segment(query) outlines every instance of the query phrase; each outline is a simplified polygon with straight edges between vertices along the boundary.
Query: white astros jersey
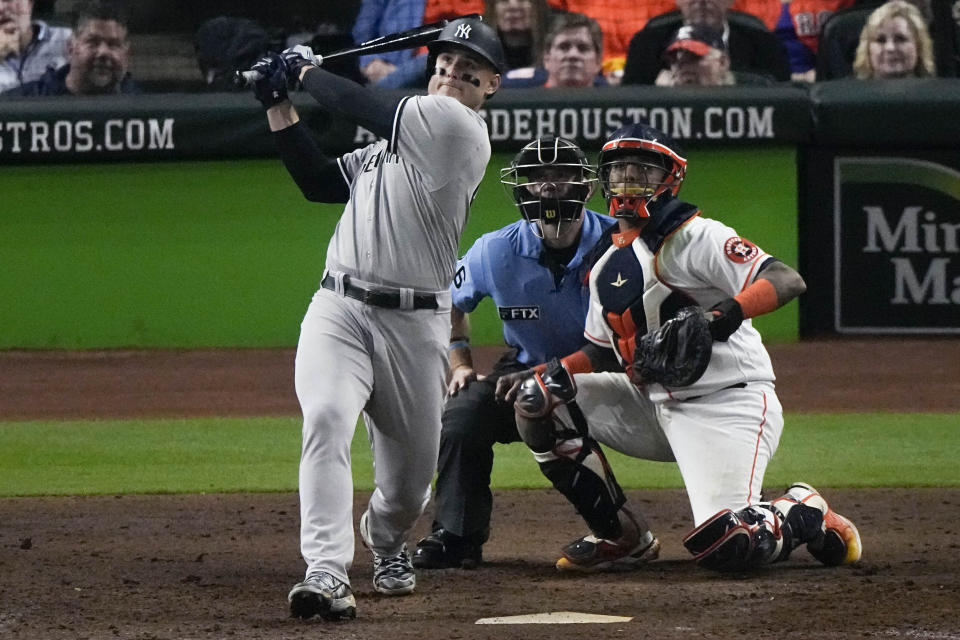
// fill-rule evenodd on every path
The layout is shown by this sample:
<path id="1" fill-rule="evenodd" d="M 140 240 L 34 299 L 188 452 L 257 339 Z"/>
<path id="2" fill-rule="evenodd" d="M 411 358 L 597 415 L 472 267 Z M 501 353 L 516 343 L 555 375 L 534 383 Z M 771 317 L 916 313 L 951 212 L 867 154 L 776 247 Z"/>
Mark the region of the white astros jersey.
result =
<path id="1" fill-rule="evenodd" d="M 726 342 L 714 342 L 710 365 L 701 379 L 689 387 L 669 388 L 656 384 L 636 386 L 622 373 L 577 374 L 577 400 L 588 422 L 590 434 L 599 442 L 629 456 L 654 460 L 675 460 L 682 474 L 696 525 L 700 525 L 723 508 L 740 509 L 759 501 L 765 469 L 777 447 L 783 427 L 782 409 L 774 389 L 772 364 L 757 332 L 747 319 Z M 590 277 L 591 303 L 585 328 L 586 337 L 600 346 L 613 347 L 629 373 L 636 339 L 659 326 L 683 307 L 694 303 L 706 308 L 737 294 L 755 281 L 762 263 L 774 259 L 718 221 L 701 218 L 694 207 L 678 202 L 672 213 L 657 220 L 658 227 L 645 230 L 644 235 L 613 246 L 594 264 Z M 561 422 L 573 422 L 559 411 Z"/>
<path id="2" fill-rule="evenodd" d="M 397 109 L 390 139 L 377 142 L 343 156 L 338 161 L 344 177 L 350 188 L 350 197 L 327 249 L 326 266 L 331 272 L 342 272 L 369 283 L 439 292 L 448 289 L 454 272 L 460 237 L 467 219 L 470 203 L 478 188 L 490 157 L 490 147 L 486 125 L 479 115 L 453 98 L 441 96 L 411 96 L 403 99 Z"/>
<path id="3" fill-rule="evenodd" d="M 695 304 L 707 309 L 724 299 L 734 296 L 754 282 L 761 264 L 772 258 L 749 241 L 739 237 L 733 229 L 717 221 L 694 215 L 658 239 L 640 236 L 624 247 L 612 246 L 593 266 L 590 279 L 591 303 L 585 327 L 585 336 L 594 343 L 614 350 L 625 366 L 631 366 L 636 338 L 657 328 L 684 306 Z M 714 342 L 711 361 L 704 375 L 690 387 L 668 388 L 658 384 L 647 385 L 647 391 L 654 402 L 698 396 L 744 382 L 774 381 L 774 376 L 769 356 L 750 320 L 746 320 L 727 342 Z"/>

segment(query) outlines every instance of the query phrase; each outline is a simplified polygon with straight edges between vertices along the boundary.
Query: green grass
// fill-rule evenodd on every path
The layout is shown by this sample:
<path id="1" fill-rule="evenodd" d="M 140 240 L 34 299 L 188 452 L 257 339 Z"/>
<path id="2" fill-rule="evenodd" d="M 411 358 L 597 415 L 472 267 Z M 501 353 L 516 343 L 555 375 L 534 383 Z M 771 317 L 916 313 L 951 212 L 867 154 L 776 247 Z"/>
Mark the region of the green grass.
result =
<path id="1" fill-rule="evenodd" d="M 0 423 L 0 496 L 279 491 L 292 491 L 296 489 L 300 438 L 298 418 L 211 418 L 183 420 L 139 420 Z M 801 479 L 816 485 L 839 487 L 890 487 L 960 486 L 960 469 L 952 452 L 960 451 L 960 414 L 790 414 L 780 447 L 766 475 L 766 486 L 780 486 Z M 548 487 L 526 448 L 520 443 L 497 446 L 493 482 L 495 488 Z M 636 460 L 611 452 L 610 459 L 617 476 L 624 488 L 679 488 L 683 483 L 674 465 Z M 353 444 L 355 488 L 372 489 L 370 454 L 363 429 L 359 427 Z"/>
<path id="2" fill-rule="evenodd" d="M 343 208 L 339 205 L 315 205 L 304 200 L 278 159 L 198 162 L 12 166 L 0 171 L 0 257 L 0 328 L 0 348 L 81 349 L 128 347 L 182 348 L 291 346 L 296 343 L 300 322 L 323 269 L 326 246 Z M 788 264 L 796 265 L 796 150 L 782 147 L 769 149 L 705 150 L 690 154 L 690 172 L 681 194 Z M 517 211 L 499 183 L 499 169 L 508 164 L 513 154 L 494 154 L 476 199 L 460 246 L 463 253 L 479 235 L 519 219 Z M 797 333 L 796 302 L 755 322 L 768 342 L 796 340 Z M 485 304 L 473 315 L 474 344 L 502 344 L 501 324 L 493 306 Z M 590 203 L 593 209 L 604 209 L 598 197 Z"/>

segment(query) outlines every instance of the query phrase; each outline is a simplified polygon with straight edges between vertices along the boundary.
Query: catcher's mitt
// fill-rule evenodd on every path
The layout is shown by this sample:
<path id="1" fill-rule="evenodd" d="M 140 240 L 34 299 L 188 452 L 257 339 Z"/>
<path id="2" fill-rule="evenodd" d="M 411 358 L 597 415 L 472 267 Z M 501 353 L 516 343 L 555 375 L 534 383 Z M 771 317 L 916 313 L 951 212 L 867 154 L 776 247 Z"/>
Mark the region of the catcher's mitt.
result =
<path id="1" fill-rule="evenodd" d="M 691 385 L 701 377 L 709 365 L 712 352 L 712 337 L 707 313 L 698 305 L 682 308 L 675 317 L 666 322 L 657 330 L 647 333 L 636 343 L 633 366 L 634 374 L 647 383 L 655 382 L 670 387 L 682 387 Z"/>

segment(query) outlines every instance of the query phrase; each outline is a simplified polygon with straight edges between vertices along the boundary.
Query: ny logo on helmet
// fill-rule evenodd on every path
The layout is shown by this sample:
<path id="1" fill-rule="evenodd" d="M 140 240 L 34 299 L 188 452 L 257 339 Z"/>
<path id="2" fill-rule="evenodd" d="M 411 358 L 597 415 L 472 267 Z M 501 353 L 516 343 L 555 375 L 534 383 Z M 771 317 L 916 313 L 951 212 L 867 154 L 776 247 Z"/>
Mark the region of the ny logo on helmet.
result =
<path id="1" fill-rule="evenodd" d="M 468 24 L 460 24 L 457 28 L 455 36 L 459 38 L 465 39 L 469 39 L 472 27 Z"/>

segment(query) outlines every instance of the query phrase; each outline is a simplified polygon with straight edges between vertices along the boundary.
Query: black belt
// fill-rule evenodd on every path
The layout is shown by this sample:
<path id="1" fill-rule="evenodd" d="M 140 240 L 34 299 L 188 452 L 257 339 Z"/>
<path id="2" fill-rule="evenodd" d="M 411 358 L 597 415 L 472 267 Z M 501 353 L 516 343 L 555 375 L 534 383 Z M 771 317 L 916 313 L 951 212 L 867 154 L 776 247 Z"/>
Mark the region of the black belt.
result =
<path id="1" fill-rule="evenodd" d="M 370 305 L 393 309 L 401 309 L 401 294 L 396 291 L 375 290 L 362 288 L 349 283 L 349 276 L 343 275 L 343 291 L 344 295 Z M 413 294 L 413 309 L 438 309 L 439 305 L 435 294 Z M 321 282 L 321 286 L 326 289 L 336 291 L 336 278 L 328 274 Z"/>
<path id="2" fill-rule="evenodd" d="M 738 388 L 745 388 L 748 384 L 744 382 L 739 382 L 720 389 L 716 391 L 720 391 Z M 710 394 L 705 394 L 703 395 L 699 395 L 681 399 L 681 401 L 685 402 L 699 399 Z"/>

